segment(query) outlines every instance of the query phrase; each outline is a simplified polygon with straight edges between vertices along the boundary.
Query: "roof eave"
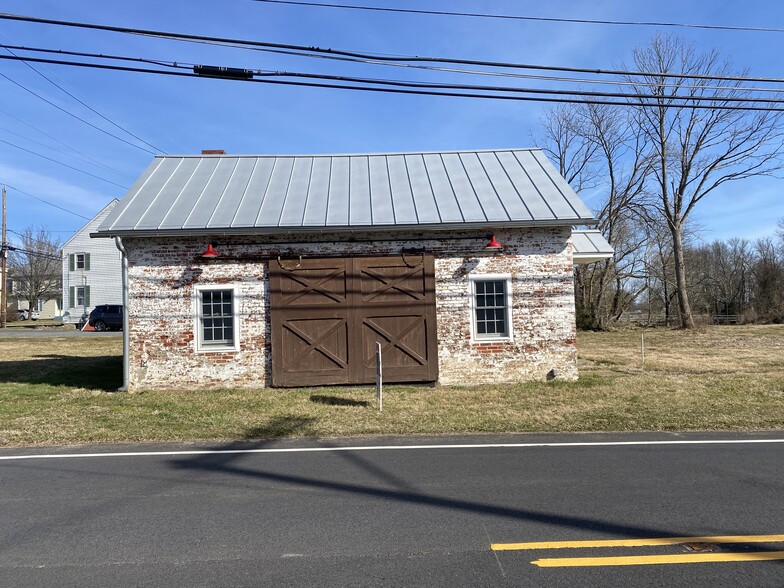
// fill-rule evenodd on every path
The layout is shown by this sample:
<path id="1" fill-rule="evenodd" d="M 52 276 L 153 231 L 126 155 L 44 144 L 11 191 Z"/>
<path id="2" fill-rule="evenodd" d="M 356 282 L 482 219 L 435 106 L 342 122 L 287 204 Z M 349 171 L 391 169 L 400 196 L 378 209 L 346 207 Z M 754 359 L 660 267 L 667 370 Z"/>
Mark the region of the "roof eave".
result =
<path id="1" fill-rule="evenodd" d="M 595 253 L 591 253 L 581 254 L 575 253 L 573 256 L 573 263 L 578 264 L 584 264 L 593 263 L 611 258 L 613 257 L 614 253 L 612 252 L 597 252 Z"/>
<path id="2" fill-rule="evenodd" d="M 392 232 L 431 232 L 438 233 L 456 230 L 493 230 L 566 226 L 581 225 L 596 225 L 598 221 L 592 218 L 565 219 L 466 223 L 452 223 L 392 225 L 322 226 L 262 227 L 227 227 L 179 229 L 107 229 L 103 231 L 90 233 L 91 237 L 97 238 L 126 237 L 184 237 L 237 235 L 235 236 L 302 234 L 321 234 L 326 232 L 343 233 L 369 233 L 381 231 Z"/>

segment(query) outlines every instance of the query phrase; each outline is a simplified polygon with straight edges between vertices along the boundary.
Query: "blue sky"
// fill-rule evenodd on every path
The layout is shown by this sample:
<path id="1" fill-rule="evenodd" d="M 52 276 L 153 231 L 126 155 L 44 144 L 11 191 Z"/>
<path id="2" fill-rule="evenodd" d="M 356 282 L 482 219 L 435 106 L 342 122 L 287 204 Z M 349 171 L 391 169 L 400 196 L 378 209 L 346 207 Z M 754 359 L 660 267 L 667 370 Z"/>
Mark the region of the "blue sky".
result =
<path id="1" fill-rule="evenodd" d="M 224 149 L 229 153 L 344 153 L 533 147 L 546 104 L 452 98 L 391 95 L 91 70 L 50 65 L 36 65 L 42 72 L 97 111 L 169 154 L 199 153 L 201 149 Z M 5 0 L 2 11 L 47 18 L 389 54 L 425 55 L 607 69 L 629 61 L 633 46 L 646 44 L 658 28 L 491 20 L 438 16 L 410 15 L 271 5 L 247 0 L 185 0 L 150 1 L 83 0 L 79 2 Z M 112 198 L 121 196 L 154 156 L 90 128 L 0 76 L 0 139 L 16 146 L 0 142 L 0 181 L 77 214 L 70 214 L 9 188 L 8 225 L 12 232 L 43 225 L 64 241 L 87 221 Z M 306 71 L 402 79 L 434 79 L 435 74 L 370 66 L 348 66 L 339 63 L 93 31 L 0 21 L 0 43 L 259 69 Z M 516 1 L 424 0 L 404 3 L 350 0 L 356 4 L 587 19 L 681 22 L 720 25 L 784 28 L 784 3 L 779 0 L 736 2 L 728 1 L 555 1 L 535 4 Z M 704 240 L 773 236 L 778 218 L 784 217 L 783 179 L 757 178 L 727 185 L 700 204 L 696 217 Z M 703 49 L 718 48 L 739 67 L 748 67 L 752 75 L 783 78 L 784 33 L 668 29 Z M 0 61 L 0 73 L 65 109 L 131 142 L 136 141 L 86 109 L 20 62 Z M 103 180 L 68 168 L 25 151 L 20 147 L 74 166 Z M 498 84 L 496 78 L 471 78 L 468 83 Z"/>

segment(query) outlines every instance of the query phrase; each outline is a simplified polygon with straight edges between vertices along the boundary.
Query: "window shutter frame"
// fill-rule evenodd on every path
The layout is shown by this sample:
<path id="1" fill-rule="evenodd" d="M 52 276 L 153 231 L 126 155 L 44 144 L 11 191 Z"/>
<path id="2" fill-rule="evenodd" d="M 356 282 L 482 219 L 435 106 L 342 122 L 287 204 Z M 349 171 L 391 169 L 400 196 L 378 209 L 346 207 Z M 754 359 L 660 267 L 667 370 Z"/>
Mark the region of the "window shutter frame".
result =
<path id="1" fill-rule="evenodd" d="M 69 308 L 75 308 L 75 288 L 74 286 L 70 286 L 69 291 Z"/>
<path id="2" fill-rule="evenodd" d="M 86 307 L 90 307 L 90 286 L 85 286 L 85 305 Z"/>
<path id="3" fill-rule="evenodd" d="M 85 258 L 85 271 L 89 271 L 90 269 L 90 253 L 86 253 L 84 254 Z"/>
<path id="4" fill-rule="evenodd" d="M 73 272 L 75 269 L 75 254 L 70 252 L 69 257 L 69 271 Z"/>

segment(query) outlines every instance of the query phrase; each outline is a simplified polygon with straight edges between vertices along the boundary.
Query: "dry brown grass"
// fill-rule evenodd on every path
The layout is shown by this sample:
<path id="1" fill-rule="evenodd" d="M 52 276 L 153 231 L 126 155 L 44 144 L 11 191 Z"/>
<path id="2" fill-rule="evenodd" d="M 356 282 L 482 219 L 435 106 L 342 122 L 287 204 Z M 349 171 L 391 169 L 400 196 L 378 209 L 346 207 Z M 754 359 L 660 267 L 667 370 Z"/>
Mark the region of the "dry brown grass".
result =
<path id="1" fill-rule="evenodd" d="M 746 325 L 741 326 L 710 326 L 691 331 L 675 329 L 630 329 L 607 333 L 580 333 L 579 338 L 581 368 L 590 371 L 601 365 L 616 365 L 625 371 L 631 372 L 642 367 L 640 351 L 642 335 L 645 340 L 645 371 L 687 374 L 753 374 L 770 369 L 775 373 L 784 370 L 784 325 Z"/>
<path id="2" fill-rule="evenodd" d="M 0 443 L 21 444 L 263 438 L 282 436 L 334 436 L 392 434 L 491 433 L 543 431 L 600 431 L 784 429 L 784 326 L 720 326 L 692 332 L 663 329 L 645 330 L 646 358 L 643 370 L 640 361 L 640 330 L 578 334 L 580 381 L 470 387 L 386 386 L 383 413 L 378 412 L 373 388 L 325 388 L 290 390 L 230 390 L 120 394 L 110 392 L 120 384 L 120 338 L 94 338 L 0 339 Z"/>

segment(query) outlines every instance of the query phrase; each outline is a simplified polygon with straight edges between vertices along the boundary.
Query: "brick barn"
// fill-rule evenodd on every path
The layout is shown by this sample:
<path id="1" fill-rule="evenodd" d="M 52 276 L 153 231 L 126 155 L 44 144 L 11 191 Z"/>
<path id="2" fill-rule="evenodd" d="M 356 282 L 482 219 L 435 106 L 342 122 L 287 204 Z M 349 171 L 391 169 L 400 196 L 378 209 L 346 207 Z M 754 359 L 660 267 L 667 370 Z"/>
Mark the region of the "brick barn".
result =
<path id="1" fill-rule="evenodd" d="M 572 226 L 596 224 L 593 215 L 539 149 L 360 155 L 271 156 L 234 156 L 219 154 L 156 157 L 94 234 L 113 238 L 123 253 L 126 315 L 125 382 L 129 390 L 358 384 L 374 382 L 376 344 L 381 343 L 385 382 L 490 383 L 577 377 L 572 263 L 609 257 L 612 252 L 598 231 L 585 231 L 573 239 Z M 584 243 L 582 252 L 573 250 L 576 241 Z"/>

